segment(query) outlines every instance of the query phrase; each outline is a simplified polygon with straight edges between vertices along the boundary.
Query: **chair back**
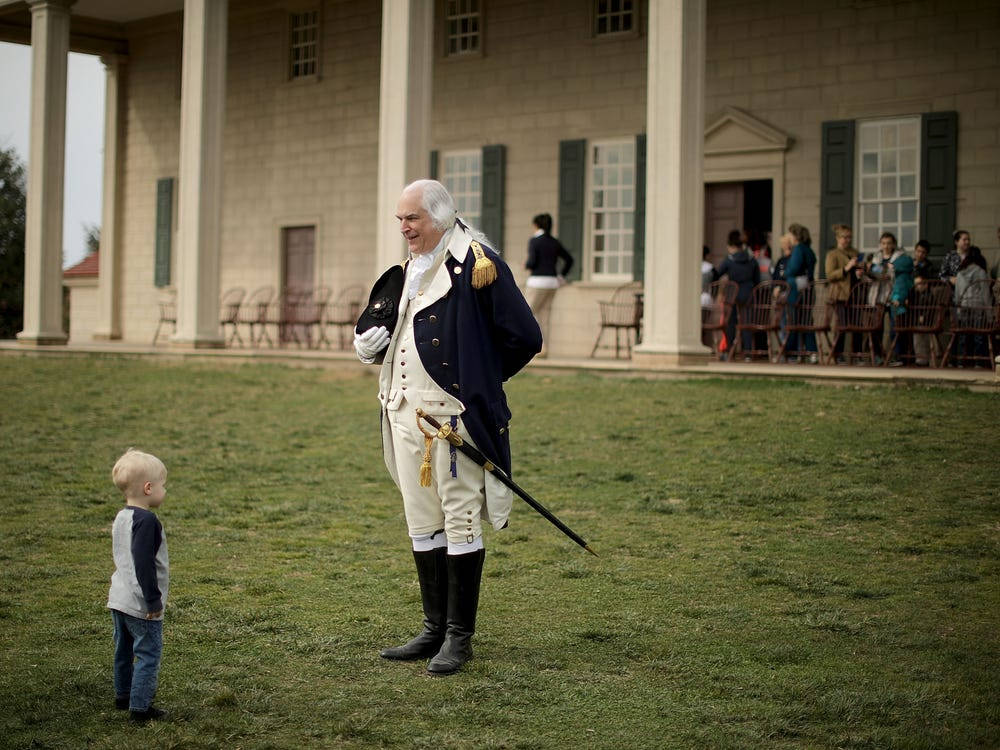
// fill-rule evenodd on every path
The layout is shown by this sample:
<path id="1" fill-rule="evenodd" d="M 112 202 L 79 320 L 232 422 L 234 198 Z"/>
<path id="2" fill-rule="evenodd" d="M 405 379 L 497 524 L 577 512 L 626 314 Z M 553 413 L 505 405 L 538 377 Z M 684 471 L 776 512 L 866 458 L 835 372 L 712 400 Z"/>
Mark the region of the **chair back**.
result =
<path id="1" fill-rule="evenodd" d="M 721 279 L 710 284 L 709 291 L 712 300 L 710 304 L 702 306 L 702 330 L 707 331 L 724 330 L 727 324 L 733 308 L 738 290 L 738 284 L 728 279 Z"/>
<path id="2" fill-rule="evenodd" d="M 993 293 L 993 281 L 987 278 L 972 281 L 964 290 L 953 310 L 952 325 L 952 331 L 959 333 L 988 334 L 993 332 L 997 317 L 997 311 Z"/>
<path id="3" fill-rule="evenodd" d="M 245 296 L 245 289 L 241 287 L 230 287 L 222 296 L 220 300 L 220 322 L 228 324 L 237 322 L 242 301 Z"/>
<path id="4" fill-rule="evenodd" d="M 786 303 L 788 291 L 788 285 L 785 281 L 774 280 L 759 283 L 752 291 L 750 300 L 742 306 L 737 305 L 738 319 L 738 328 L 746 330 L 761 331 L 775 331 L 780 329 L 781 315 Z"/>
<path id="5" fill-rule="evenodd" d="M 876 301 L 874 290 L 877 283 L 862 277 L 851 290 L 846 308 L 844 312 L 844 319 L 841 328 L 845 332 L 872 333 L 881 329 L 884 313 L 884 305 Z"/>
<path id="6" fill-rule="evenodd" d="M 240 322 L 247 323 L 258 323 L 266 320 L 268 307 L 273 299 L 275 291 L 273 286 L 266 285 L 257 288 L 244 300 L 240 308 L 239 317 Z"/>
<path id="7" fill-rule="evenodd" d="M 599 302 L 601 317 L 601 323 L 602 327 L 625 328 L 639 328 L 643 314 L 643 303 L 641 298 L 643 290 L 643 283 L 635 281 L 619 286 L 612 295 L 612 300 Z"/>
<path id="8" fill-rule="evenodd" d="M 351 285 L 341 290 L 334 302 L 327 305 L 327 313 L 326 323 L 333 325 L 344 325 L 356 323 L 361 313 L 362 303 L 366 290 L 360 285 Z"/>
<path id="9" fill-rule="evenodd" d="M 935 280 L 924 282 L 912 288 L 903 306 L 906 310 L 893 318 L 896 331 L 904 333 L 939 333 L 943 331 L 946 314 L 951 298 L 951 288 L 949 282 Z"/>
<path id="10" fill-rule="evenodd" d="M 810 331 L 815 332 L 829 330 L 831 325 L 831 305 L 829 301 L 829 286 L 827 280 L 816 280 L 808 284 L 804 289 L 800 290 L 796 301 L 788 305 L 786 313 L 787 323 L 787 329 L 791 331 L 806 332 Z"/>

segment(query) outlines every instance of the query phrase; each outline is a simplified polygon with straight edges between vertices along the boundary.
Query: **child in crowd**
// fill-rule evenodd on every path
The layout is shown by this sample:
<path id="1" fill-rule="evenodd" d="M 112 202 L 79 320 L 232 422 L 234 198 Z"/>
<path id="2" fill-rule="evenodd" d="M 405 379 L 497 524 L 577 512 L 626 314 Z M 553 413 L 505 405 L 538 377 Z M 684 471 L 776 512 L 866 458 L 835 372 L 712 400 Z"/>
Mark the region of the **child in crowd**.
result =
<path id="1" fill-rule="evenodd" d="M 113 483 L 124 493 L 125 507 L 116 515 L 112 530 L 112 542 L 115 570 L 112 576 L 107 606 L 111 611 L 114 631 L 114 683 L 117 709 L 130 709 L 130 717 L 137 721 L 162 718 L 165 712 L 151 705 L 156 691 L 162 650 L 162 618 L 169 584 L 167 545 L 160 522 L 152 510 L 162 505 L 166 492 L 166 470 L 164 464 L 154 456 L 131 448 L 115 462 L 112 472 Z"/>

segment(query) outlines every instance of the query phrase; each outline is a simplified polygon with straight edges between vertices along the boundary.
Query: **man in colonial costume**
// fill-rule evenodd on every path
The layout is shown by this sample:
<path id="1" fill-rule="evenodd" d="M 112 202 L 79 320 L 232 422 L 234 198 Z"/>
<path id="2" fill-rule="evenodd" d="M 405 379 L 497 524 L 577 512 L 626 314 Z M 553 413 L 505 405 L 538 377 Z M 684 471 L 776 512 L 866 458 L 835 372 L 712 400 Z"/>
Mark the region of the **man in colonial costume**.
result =
<path id="1" fill-rule="evenodd" d="M 399 198 L 396 215 L 409 250 L 407 261 L 387 272 L 377 283 L 356 331 L 355 348 L 362 363 L 381 363 L 378 395 L 382 408 L 382 436 L 386 466 L 401 492 L 419 580 L 424 613 L 424 629 L 405 645 L 381 651 L 381 657 L 398 660 L 430 659 L 427 670 L 434 675 L 454 674 L 472 656 L 471 639 L 474 631 L 484 556 L 481 520 L 500 530 L 507 525 L 513 492 L 488 471 L 459 456 L 445 440 L 433 440 L 417 423 L 418 408 L 455 430 L 497 466 L 510 474 L 509 411 L 502 385 L 542 349 L 541 332 L 508 267 L 483 236 L 459 219 L 450 193 L 437 181 L 421 180 L 407 186 Z"/>

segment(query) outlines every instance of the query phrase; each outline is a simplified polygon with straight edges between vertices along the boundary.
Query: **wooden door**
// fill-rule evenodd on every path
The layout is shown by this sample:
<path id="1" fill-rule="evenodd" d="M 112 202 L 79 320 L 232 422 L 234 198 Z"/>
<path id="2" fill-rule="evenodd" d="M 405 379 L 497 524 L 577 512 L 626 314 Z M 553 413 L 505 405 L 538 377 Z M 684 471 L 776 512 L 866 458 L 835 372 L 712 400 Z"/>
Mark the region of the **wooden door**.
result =
<path id="1" fill-rule="evenodd" d="M 315 252 L 315 229 L 313 226 L 287 227 L 282 230 L 282 320 L 291 321 L 295 319 L 295 301 L 303 292 L 311 290 L 314 284 Z M 280 326 L 279 337 L 282 342 L 293 339 L 295 333 L 290 326 Z"/>
<path id="2" fill-rule="evenodd" d="M 744 216 L 744 187 L 742 182 L 712 183 L 705 185 L 705 237 L 704 242 L 711 250 L 710 261 L 716 266 L 726 257 L 727 237 L 730 230 L 743 230 Z"/>

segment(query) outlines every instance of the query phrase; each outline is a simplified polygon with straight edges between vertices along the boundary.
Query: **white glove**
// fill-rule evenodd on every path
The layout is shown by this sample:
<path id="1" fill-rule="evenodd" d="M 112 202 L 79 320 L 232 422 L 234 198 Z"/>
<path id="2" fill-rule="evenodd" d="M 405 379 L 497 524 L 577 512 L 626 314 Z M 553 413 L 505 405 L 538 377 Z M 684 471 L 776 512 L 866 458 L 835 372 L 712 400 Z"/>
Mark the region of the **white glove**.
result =
<path id="1" fill-rule="evenodd" d="M 390 335 L 385 325 L 379 327 L 373 327 L 361 334 L 355 334 L 354 345 L 357 355 L 360 361 L 366 364 L 370 364 L 374 362 L 376 355 L 389 345 Z"/>

